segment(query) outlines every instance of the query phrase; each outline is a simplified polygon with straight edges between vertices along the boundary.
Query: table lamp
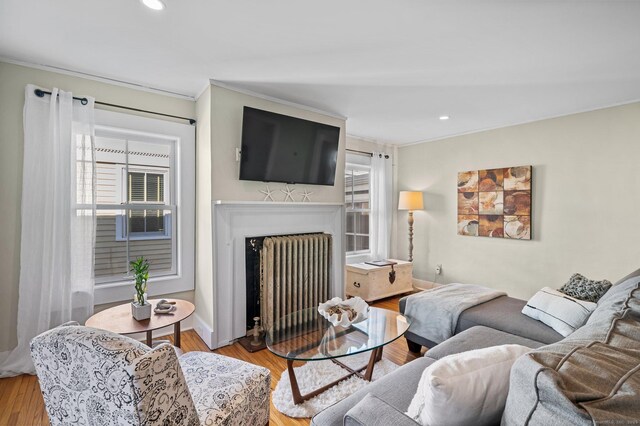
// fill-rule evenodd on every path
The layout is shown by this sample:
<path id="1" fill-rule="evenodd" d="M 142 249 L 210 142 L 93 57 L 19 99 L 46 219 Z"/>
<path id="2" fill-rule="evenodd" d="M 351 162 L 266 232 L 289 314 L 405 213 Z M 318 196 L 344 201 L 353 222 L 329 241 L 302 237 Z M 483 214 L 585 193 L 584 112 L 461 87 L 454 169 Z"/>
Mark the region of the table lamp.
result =
<path id="1" fill-rule="evenodd" d="M 424 210 L 423 199 L 423 193 L 419 191 L 400 191 L 398 209 L 401 210 L 408 210 L 409 238 L 409 261 L 412 262 L 413 258 L 412 252 L 413 250 L 413 222 L 414 224 L 413 213 L 414 210 Z"/>

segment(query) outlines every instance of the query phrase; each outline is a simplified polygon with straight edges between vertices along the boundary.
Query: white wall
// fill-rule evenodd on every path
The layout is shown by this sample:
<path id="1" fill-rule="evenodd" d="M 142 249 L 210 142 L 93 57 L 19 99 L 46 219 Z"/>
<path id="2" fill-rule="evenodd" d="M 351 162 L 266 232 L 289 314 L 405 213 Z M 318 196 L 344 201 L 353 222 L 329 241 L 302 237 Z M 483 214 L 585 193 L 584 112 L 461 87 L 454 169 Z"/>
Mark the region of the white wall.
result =
<path id="1" fill-rule="evenodd" d="M 180 116 L 195 117 L 195 101 L 168 96 L 68 75 L 0 62 L 0 201 L 0 280 L 0 351 L 9 350 L 16 345 L 16 327 L 19 271 L 20 267 L 20 211 L 23 167 L 23 123 L 24 89 L 27 84 L 32 83 L 45 88 L 57 87 L 63 90 L 72 92 L 76 95 L 92 96 L 101 101 Z M 193 292 L 186 292 L 171 296 L 193 301 Z M 105 305 L 96 307 L 96 311 L 104 309 Z"/>
<path id="2" fill-rule="evenodd" d="M 195 294 L 196 316 L 195 328 L 199 335 L 204 336 L 208 331 L 213 329 L 213 275 L 213 252 L 212 229 L 211 195 L 212 177 L 211 160 L 212 156 L 211 135 L 211 88 L 209 85 L 196 101 L 196 113 L 198 124 L 196 142 L 196 281 Z"/>
<path id="3" fill-rule="evenodd" d="M 543 286 L 559 287 L 576 271 L 593 278 L 606 278 L 614 281 L 640 266 L 640 228 L 637 221 L 640 208 L 640 103 L 568 116 L 399 148 L 398 186 L 399 190 L 422 190 L 425 194 L 425 211 L 415 212 L 414 263 L 414 277 L 433 281 L 435 264 L 442 264 L 444 274 L 437 278 L 439 282 L 462 282 L 483 284 L 506 291 L 516 297 L 527 298 Z M 522 241 L 458 236 L 456 226 L 457 203 L 456 192 L 457 173 L 461 171 L 533 164 L 533 241 Z M 406 211 L 398 214 L 398 235 L 406 235 Z M 401 257 L 408 252 L 401 238 L 397 248 Z"/>

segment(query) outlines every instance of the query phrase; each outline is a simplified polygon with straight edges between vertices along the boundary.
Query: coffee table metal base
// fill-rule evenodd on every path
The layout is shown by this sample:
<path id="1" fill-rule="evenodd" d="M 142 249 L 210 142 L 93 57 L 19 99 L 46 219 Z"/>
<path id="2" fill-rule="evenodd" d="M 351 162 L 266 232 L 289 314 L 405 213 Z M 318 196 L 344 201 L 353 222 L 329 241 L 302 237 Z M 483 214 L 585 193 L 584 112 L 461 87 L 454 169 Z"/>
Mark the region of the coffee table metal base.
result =
<path id="1" fill-rule="evenodd" d="M 304 395 L 301 394 L 294 371 L 293 364 L 294 360 L 288 359 L 287 362 L 287 368 L 289 376 L 294 403 L 297 405 L 318 395 L 350 377 L 355 375 L 367 381 L 371 381 L 375 364 L 382 359 L 383 348 L 382 346 L 372 350 L 368 364 L 360 369 L 355 370 L 338 361 L 337 359 L 332 359 L 330 360 L 350 373 L 322 387 Z M 360 373 L 365 370 L 364 375 Z"/>

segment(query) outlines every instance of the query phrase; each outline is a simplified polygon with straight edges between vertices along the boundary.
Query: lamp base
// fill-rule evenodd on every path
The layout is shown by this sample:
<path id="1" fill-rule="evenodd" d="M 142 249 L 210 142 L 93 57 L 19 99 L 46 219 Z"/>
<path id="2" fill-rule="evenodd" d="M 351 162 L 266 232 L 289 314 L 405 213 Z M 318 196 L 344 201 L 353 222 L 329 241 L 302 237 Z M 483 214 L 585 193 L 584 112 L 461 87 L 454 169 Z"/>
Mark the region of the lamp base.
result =
<path id="1" fill-rule="evenodd" d="M 409 210 L 408 214 L 409 236 L 409 262 L 413 262 L 413 253 L 412 255 L 413 249 L 413 223 L 414 225 L 413 211 Z"/>

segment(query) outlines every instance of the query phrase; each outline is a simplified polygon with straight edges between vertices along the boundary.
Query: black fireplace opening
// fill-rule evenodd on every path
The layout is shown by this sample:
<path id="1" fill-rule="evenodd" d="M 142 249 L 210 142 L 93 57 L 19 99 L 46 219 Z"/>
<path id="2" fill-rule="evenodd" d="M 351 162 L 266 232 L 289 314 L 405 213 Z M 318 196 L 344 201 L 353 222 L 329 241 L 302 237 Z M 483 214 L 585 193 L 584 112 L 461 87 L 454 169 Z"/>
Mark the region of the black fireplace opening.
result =
<path id="1" fill-rule="evenodd" d="M 263 242 L 266 236 L 260 237 L 250 237 L 245 239 L 245 252 L 246 286 L 246 329 L 249 330 L 253 329 L 254 323 L 254 317 L 260 317 L 260 251 L 262 248 Z"/>

